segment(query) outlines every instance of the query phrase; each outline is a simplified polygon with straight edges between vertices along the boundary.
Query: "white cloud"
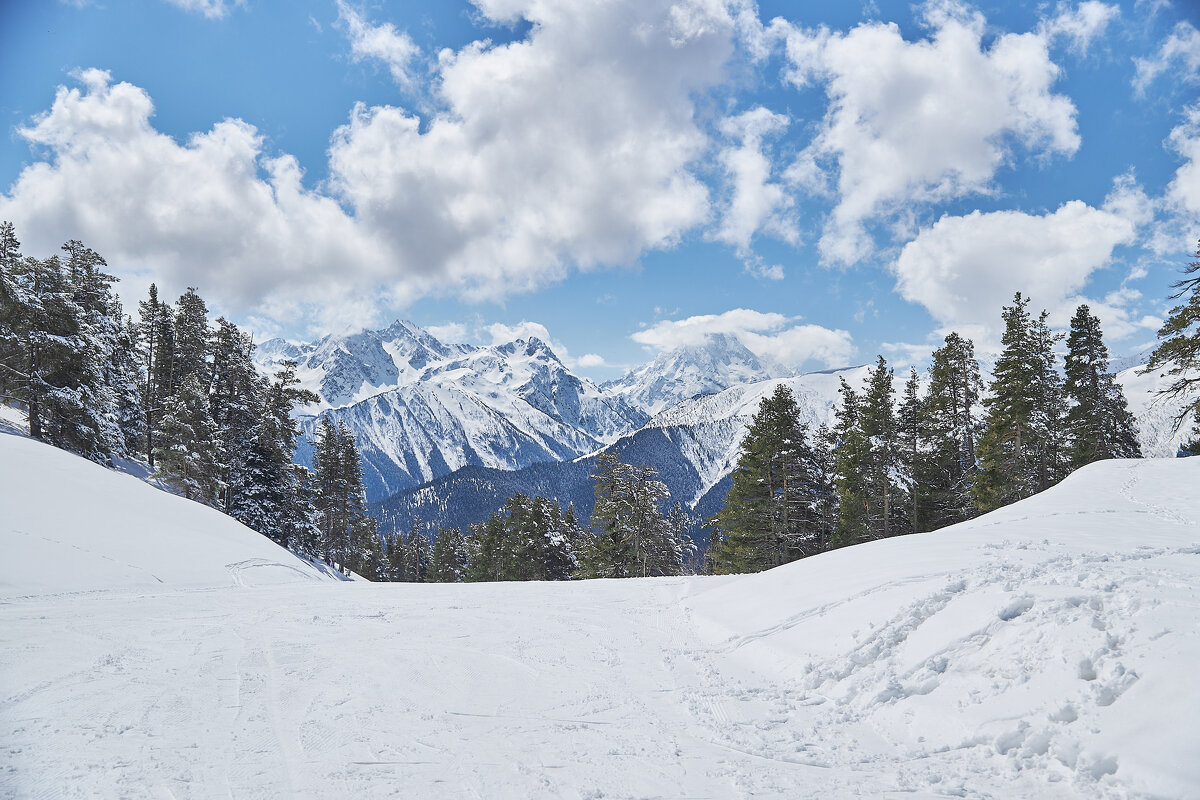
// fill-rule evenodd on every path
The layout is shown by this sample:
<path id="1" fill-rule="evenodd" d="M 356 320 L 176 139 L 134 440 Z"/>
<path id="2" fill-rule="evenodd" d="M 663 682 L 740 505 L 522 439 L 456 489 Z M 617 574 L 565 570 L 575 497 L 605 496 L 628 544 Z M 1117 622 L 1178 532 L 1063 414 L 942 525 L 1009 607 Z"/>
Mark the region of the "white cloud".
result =
<path id="1" fill-rule="evenodd" d="M 1138 94 L 1142 94 L 1159 75 L 1168 71 L 1174 81 L 1195 82 L 1200 76 L 1200 31 L 1187 21 L 1180 21 L 1176 25 L 1155 56 L 1148 59 L 1134 58 L 1136 71 L 1132 86 Z"/>
<path id="2" fill-rule="evenodd" d="M 1109 23 L 1121 14 L 1119 6 L 1106 4 L 1095 0 L 1086 0 L 1073 9 L 1061 8 L 1057 16 L 1045 21 L 1038 31 L 1048 38 L 1062 37 L 1067 39 L 1072 50 L 1085 54 L 1093 40 L 1104 34 Z"/>
<path id="3" fill-rule="evenodd" d="M 1186 109 L 1184 122 L 1172 130 L 1169 139 L 1170 147 L 1185 161 L 1177 170 L 1165 193 L 1165 201 L 1175 213 L 1181 228 L 1188 227 L 1193 228 L 1185 234 L 1192 242 L 1196 237 L 1195 228 L 1200 221 L 1200 102 Z"/>
<path id="4" fill-rule="evenodd" d="M 52 108 L 17 133 L 52 156 L 25 168 L 6 196 L 0 194 L 0 218 L 13 220 L 29 253 L 51 253 L 66 238 L 79 238 L 104 255 L 119 275 L 138 279 L 124 294 L 140 294 L 151 278 L 173 293 L 193 284 L 230 314 L 257 308 L 266 315 L 294 315 L 299 303 L 320 304 L 319 320 L 334 328 L 338 319 L 374 320 L 375 306 L 357 287 L 381 282 L 388 253 L 334 202 L 302 187 L 299 164 L 290 156 L 266 157 L 258 131 L 240 120 L 225 120 L 179 144 L 150 125 L 154 105 L 145 91 L 127 83 L 113 83 L 108 72 L 87 69 L 74 75 L 84 88 L 59 88 Z"/>
<path id="5" fill-rule="evenodd" d="M 432 336 L 441 341 L 447 343 L 458 343 L 465 342 L 469 335 L 468 329 L 463 323 L 451 322 L 440 325 L 432 325 L 425 328 Z"/>
<path id="6" fill-rule="evenodd" d="M 608 365 L 604 357 L 594 353 L 590 353 L 579 357 L 576 361 L 577 366 L 584 369 L 593 368 L 604 367 Z"/>
<path id="7" fill-rule="evenodd" d="M 855 353 L 851 335 L 845 330 L 834 330 L 811 324 L 796 324 L 796 319 L 780 314 L 738 308 L 720 314 L 695 316 L 679 320 L 663 320 L 632 335 L 634 341 L 660 351 L 701 344 L 712 334 L 734 335 L 748 349 L 765 362 L 794 368 L 811 361 L 826 366 L 844 366 Z"/>
<path id="8" fill-rule="evenodd" d="M 797 87 L 823 83 L 831 105 L 815 141 L 800 155 L 793 173 L 813 184 L 813 165 L 822 165 L 836 177 L 838 201 L 824 229 L 819 246 L 823 262 L 849 264 L 866 257 L 874 249 L 864 225 L 873 218 L 891 216 L 912 204 L 939 201 L 990 190 L 994 174 L 1010 157 L 1013 144 L 1040 154 L 1073 154 L 1079 146 L 1074 107 L 1068 98 L 1050 91 L 1060 71 L 1050 59 L 1046 34 L 1002 34 L 983 47 L 984 18 L 958 3 L 944 2 L 926 6 L 926 20 L 932 29 L 932 38 L 905 42 L 896 24 L 864 23 L 846 33 L 795 29 L 788 35 L 786 48 L 791 70 L 788 77 Z"/>
<path id="9" fill-rule="evenodd" d="M 520 340 L 527 340 L 531 338 L 536 338 L 548 344 L 552 343 L 552 338 L 547 328 L 541 323 L 524 320 L 514 325 L 509 325 L 502 323 L 496 323 L 486 326 L 485 331 L 491 336 L 491 345 L 498 345 Z"/>
<path id="10" fill-rule="evenodd" d="M 375 59 L 383 62 L 388 68 L 393 78 L 399 85 L 411 84 L 410 65 L 420 50 L 407 33 L 399 31 L 391 22 L 378 25 L 371 25 L 361 13 L 344 0 L 337 0 L 339 20 L 345 24 L 350 42 L 352 55 L 356 61 Z"/>
<path id="11" fill-rule="evenodd" d="M 245 5 L 245 0 L 165 0 L 170 4 L 189 12 L 198 13 L 209 19 L 221 19 L 228 15 L 232 7 Z"/>
<path id="12" fill-rule="evenodd" d="M 154 279 L 177 288 L 197 284 L 213 304 L 228 312 L 267 318 L 281 312 L 292 326 L 299 314 L 318 329 L 373 324 L 380 306 L 390 311 L 432 292 L 491 301 L 563 278 L 571 269 L 633 264 L 646 251 L 668 247 L 710 219 L 708 190 L 692 171 L 710 151 L 695 100 L 725 80 L 725 63 L 735 50 L 735 23 L 722 5 L 703 0 L 566 4 L 529 0 L 480 3 L 480 11 L 494 21 L 521 17 L 533 24 L 526 39 L 502 45 L 480 42 L 440 54 L 431 84 L 436 114 L 422 121 L 401 108 L 359 106 L 331 139 L 329 179 L 317 190 L 305 188 L 296 159 L 266 153 L 258 130 L 239 120 L 224 120 L 179 142 L 156 131 L 151 122 L 154 107 L 146 91 L 94 69 L 77 75 L 85 86 L 59 89 L 53 107 L 20 131 L 38 156 L 0 198 L 1 217 L 14 220 L 30 252 L 52 252 L 64 238 L 77 237 L 104 254 L 122 276 Z"/>
<path id="13" fill-rule="evenodd" d="M 1080 201 L 1070 201 L 1051 213 L 1036 216 L 1017 211 L 975 212 L 965 216 L 945 216 L 906 245 L 894 265 L 898 290 L 905 299 L 923 305 L 945 330 L 971 325 L 995 332 L 999 324 L 1001 305 L 1009 302 L 1016 290 L 1031 298 L 1036 307 L 1049 309 L 1060 316 L 1080 299 L 1078 294 L 1093 273 L 1109 264 L 1115 247 L 1134 240 L 1137 225 L 1112 210 L 1094 208 Z"/>
<path id="14" fill-rule="evenodd" d="M 731 197 L 722 212 L 721 223 L 712 236 L 717 240 L 735 246 L 740 254 L 747 256 L 753 236 L 762 230 L 792 244 L 799 242 L 799 233 L 795 221 L 787 213 L 793 205 L 793 200 L 779 183 L 771 180 L 772 163 L 765 150 L 765 138 L 786 130 L 789 122 L 787 117 L 758 106 L 739 115 L 722 120 L 720 127 L 723 135 L 738 143 L 723 150 L 717 157 L 731 184 Z"/>

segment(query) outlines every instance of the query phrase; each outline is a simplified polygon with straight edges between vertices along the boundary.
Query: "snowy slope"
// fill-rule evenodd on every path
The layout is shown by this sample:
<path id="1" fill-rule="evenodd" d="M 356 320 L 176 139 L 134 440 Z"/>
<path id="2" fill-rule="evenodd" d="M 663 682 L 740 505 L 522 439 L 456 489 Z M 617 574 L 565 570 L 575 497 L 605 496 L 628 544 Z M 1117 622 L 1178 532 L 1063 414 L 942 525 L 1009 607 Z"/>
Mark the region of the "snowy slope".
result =
<path id="1" fill-rule="evenodd" d="M 1200 650 L 1200 459 L 1102 462 L 1080 470 L 1052 490 L 984 517 L 937 532 L 838 551 L 725 585 L 689 601 L 708 645 L 786 693 L 741 690 L 743 702 L 729 710 L 730 746 L 745 752 L 786 754 L 792 762 L 860 768 L 890 762 L 897 785 L 946 797 L 983 794 L 1014 797 L 1200 797 L 1200 761 L 1195 756 L 1200 734 L 1200 689 L 1193 672 Z M 787 771 L 776 768 L 747 785 L 769 793 L 780 790 Z"/>
<path id="2" fill-rule="evenodd" d="M 607 392 L 626 399 L 633 405 L 653 415 L 680 402 L 700 395 L 714 393 L 735 385 L 755 382 L 777 376 L 734 336 L 727 334 L 710 334 L 703 344 L 685 346 L 658 354 L 652 361 L 635 368 L 619 379 L 605 383 L 602 388 Z"/>
<path id="3" fill-rule="evenodd" d="M 0 432 L 0 533 L 4 556 L 0 561 L 0 599 L 18 595 L 64 592 L 74 593 L 113 589 L 162 591 L 169 589 L 326 580 L 330 577 L 232 519 L 212 509 L 160 491 L 134 477 L 108 470 L 78 457 L 27 438 Z"/>
<path id="4" fill-rule="evenodd" d="M 1039 497 L 956 528 L 838 551 L 756 576 L 598 581 L 564 584 L 386 585 L 311 582 L 246 588 L 220 579 L 217 559 L 178 549 L 156 555 L 152 569 L 173 579 L 162 585 L 121 573 L 118 584 L 140 590 L 73 594 L 103 582 L 86 574 L 43 580 L 58 557 L 59 510 L 20 511 L 20 525 L 0 525 L 0 546 L 28 539 L 21 568 L 7 568 L 0 618 L 0 796 L 471 797 L 493 798 L 963 796 L 1055 798 L 1200 797 L 1200 686 L 1191 676 L 1200 654 L 1200 459 L 1103 463 L 1086 469 Z M 27 472 L 28 484 L 4 495 L 5 510 L 46 503 L 32 487 L 77 480 L 78 462 L 34 455 L 0 435 L 4 484 Z M 93 520 L 142 519 L 118 491 L 88 501 Z M 123 531 L 100 524 L 97 537 Z"/>

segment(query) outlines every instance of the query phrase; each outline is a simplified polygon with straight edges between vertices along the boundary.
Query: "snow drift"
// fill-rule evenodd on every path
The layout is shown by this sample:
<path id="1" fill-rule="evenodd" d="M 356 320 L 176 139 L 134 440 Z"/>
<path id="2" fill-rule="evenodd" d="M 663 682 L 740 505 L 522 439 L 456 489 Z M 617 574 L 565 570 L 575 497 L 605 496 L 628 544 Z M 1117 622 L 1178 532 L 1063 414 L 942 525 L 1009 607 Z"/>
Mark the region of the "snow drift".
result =
<path id="1" fill-rule="evenodd" d="M 301 579 L 306 566 L 220 516 L 33 442 L 0 433 L 0 543 L 6 550 L 0 599 L 0 796 L 327 797 L 840 797 L 845 796 L 1200 797 L 1200 686 L 1191 675 L 1200 658 L 1200 460 L 1112 462 L 1090 466 L 1041 496 L 954 528 L 836 551 L 759 575 L 542 584 L 374 585 Z M 244 587 L 229 568 L 257 558 L 282 565 L 291 583 Z"/>
<path id="2" fill-rule="evenodd" d="M 330 579 L 330 575 L 297 558 L 291 553 L 218 511 L 163 492 L 132 476 L 112 471 L 30 439 L 0 433 L 0 533 L 4 555 L 0 562 L 0 596 L 121 589 L 174 589 Z"/>

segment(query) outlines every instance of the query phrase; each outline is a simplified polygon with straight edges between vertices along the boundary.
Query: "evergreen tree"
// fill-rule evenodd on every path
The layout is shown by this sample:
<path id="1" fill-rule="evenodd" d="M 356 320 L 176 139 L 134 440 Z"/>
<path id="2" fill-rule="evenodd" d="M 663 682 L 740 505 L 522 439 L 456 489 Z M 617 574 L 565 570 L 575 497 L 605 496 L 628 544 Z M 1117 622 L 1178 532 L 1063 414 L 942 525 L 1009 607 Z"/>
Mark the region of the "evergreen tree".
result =
<path id="1" fill-rule="evenodd" d="M 211 376 L 207 362 L 210 338 L 206 306 L 194 287 L 189 287 L 177 301 L 173 327 L 174 339 L 170 392 L 174 392 L 189 376 L 196 375 L 207 392 L 210 388 Z"/>
<path id="2" fill-rule="evenodd" d="M 171 372 L 174 359 L 174 332 L 173 319 L 168 306 L 159 301 L 156 284 L 151 283 L 148 292 L 148 299 L 139 303 L 139 322 L 137 328 L 140 353 L 142 382 L 141 400 L 144 419 L 145 443 L 144 451 L 149 465 L 154 468 L 155 437 L 163 400 L 172 393 Z"/>
<path id="3" fill-rule="evenodd" d="M 970 518 L 974 511 L 970 492 L 976 469 L 975 447 L 977 423 L 973 414 L 982 390 L 982 381 L 972 342 L 953 332 L 946 336 L 943 346 L 934 352 L 929 370 L 929 389 L 921 405 L 921 431 L 925 452 L 918 460 L 916 480 L 922 510 L 913 528 L 918 531 L 934 530 Z"/>
<path id="4" fill-rule="evenodd" d="M 1071 322 L 1065 366 L 1065 393 L 1072 403 L 1066 418 L 1070 441 L 1071 465 L 1075 468 L 1103 459 L 1140 457 L 1141 453 L 1136 432 L 1136 425 L 1121 389 L 1108 369 L 1108 352 L 1103 340 L 1099 319 L 1091 313 L 1089 307 L 1085 304 L 1079 306 Z"/>
<path id="5" fill-rule="evenodd" d="M 862 429 L 862 399 L 843 378 L 839 390 L 842 400 L 835 412 L 834 441 L 834 481 L 837 497 L 838 518 L 831 542 L 832 547 L 843 547 L 871 539 L 870 491 L 869 474 L 870 443 Z"/>
<path id="6" fill-rule="evenodd" d="M 897 517 L 903 506 L 903 494 L 895 479 L 899 466 L 898 428 L 894 403 L 893 373 L 883 356 L 879 356 L 875 368 L 868 373 L 867 384 L 862 400 L 860 418 L 861 431 L 866 440 L 865 458 L 862 466 L 866 469 L 867 487 L 867 521 L 871 538 L 889 537 L 899 532 L 896 525 Z"/>
<path id="7" fill-rule="evenodd" d="M 923 435 L 923 405 L 920 395 L 920 383 L 916 368 L 912 367 L 905 385 L 903 397 L 897 416 L 897 438 L 900 472 L 905 483 L 908 502 L 906 510 L 905 532 L 919 531 L 925 503 L 925 488 L 920 480 L 923 469 L 926 445 Z"/>
<path id="8" fill-rule="evenodd" d="M 584 533 L 579 548 L 579 566 L 582 577 L 627 577 L 680 573 L 683 564 L 675 555 L 683 545 L 675 541 L 661 509 L 670 499 L 665 485 L 657 480 L 657 472 L 649 466 L 636 467 L 623 463 L 613 451 L 605 451 L 597 457 L 597 472 L 592 475 L 596 500 L 591 521 L 591 530 Z"/>
<path id="9" fill-rule="evenodd" d="M 1169 298 L 1182 301 L 1171 310 L 1169 316 L 1158 332 L 1159 341 L 1145 369 L 1146 372 L 1162 369 L 1173 381 L 1159 394 L 1168 399 L 1190 398 L 1183 406 L 1174 421 L 1177 430 L 1191 413 L 1193 424 L 1189 442 L 1185 442 L 1183 450 L 1200 454 L 1200 394 L 1195 391 L 1200 385 L 1200 243 L 1198 243 L 1194 261 L 1190 262 L 1183 271 L 1186 277 L 1171 285 L 1176 290 Z"/>
<path id="10" fill-rule="evenodd" d="M 463 581 L 466 577 L 467 565 L 467 548 L 466 541 L 460 529 L 455 527 L 439 530 L 433 547 L 430 566 L 427 577 L 431 582 L 454 583 Z"/>
<path id="11" fill-rule="evenodd" d="M 816 520 L 815 507 L 819 491 L 812 474 L 815 456 L 807 440 L 807 428 L 800 420 L 799 408 L 790 389 L 781 383 L 771 396 L 762 401 L 741 444 L 739 459 L 724 506 L 712 521 L 713 534 L 707 557 L 711 563 L 705 570 L 716 574 L 761 571 L 820 550 L 820 530 Z"/>
<path id="12" fill-rule="evenodd" d="M 425 532 L 425 526 L 419 523 L 414 523 L 404 544 L 404 580 L 408 582 L 424 582 L 430 565 L 431 557 L 431 544 Z"/>
<path id="13" fill-rule="evenodd" d="M 1044 311 L 1037 321 L 1032 320 L 1027 310 L 1028 301 L 1017 292 L 1013 305 L 1004 309 L 1005 332 L 1002 338 L 1003 351 L 996 364 L 990 396 L 983 401 L 986 411 L 985 430 L 979 442 L 979 472 L 972 486 L 972 499 L 979 510 L 985 512 L 1042 491 L 1062 478 L 1067 470 L 1066 450 L 1062 439 L 1065 411 L 1061 377 L 1056 370 L 1053 347 L 1058 338 L 1049 332 Z"/>
<path id="14" fill-rule="evenodd" d="M 208 398 L 198 376 L 190 375 L 181 385 L 178 392 L 166 400 L 161 423 L 161 433 L 155 453 L 157 468 L 156 475 L 184 497 L 211 505 L 217 505 L 220 491 L 220 455 L 217 431 L 209 412 Z"/>
<path id="15" fill-rule="evenodd" d="M 366 515 L 365 491 L 363 486 L 361 459 L 352 434 L 343 422 L 335 427 L 326 414 L 319 422 L 313 457 L 315 494 L 313 506 L 316 512 L 320 554 L 323 559 L 346 572 L 364 570 L 360 575 L 374 579 L 383 568 L 375 521 Z"/>

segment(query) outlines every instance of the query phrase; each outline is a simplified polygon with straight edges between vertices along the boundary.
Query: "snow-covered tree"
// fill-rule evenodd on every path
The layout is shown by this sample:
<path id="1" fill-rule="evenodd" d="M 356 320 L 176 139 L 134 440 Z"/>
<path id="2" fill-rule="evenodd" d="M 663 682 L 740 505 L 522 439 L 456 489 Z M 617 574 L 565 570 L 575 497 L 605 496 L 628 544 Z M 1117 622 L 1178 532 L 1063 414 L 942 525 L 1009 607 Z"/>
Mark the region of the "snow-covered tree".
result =
<path id="1" fill-rule="evenodd" d="M 166 399 L 161 420 L 161 431 L 155 453 L 157 468 L 156 475 L 186 498 L 217 506 L 221 487 L 221 457 L 218 432 L 210 416 L 207 392 L 201 384 L 199 375 L 191 374 L 179 387 L 178 392 Z"/>
<path id="2" fill-rule="evenodd" d="M 1200 241 L 1194 259 L 1184 269 L 1185 278 L 1171 285 L 1176 290 L 1170 297 L 1181 302 L 1171 310 L 1167 319 L 1158 332 L 1159 341 L 1146 367 L 1146 371 L 1163 370 L 1173 381 L 1159 393 L 1168 399 L 1189 398 L 1175 418 L 1176 427 L 1181 426 L 1190 413 L 1194 423 L 1189 442 L 1185 442 L 1184 450 L 1195 453 L 1200 452 L 1200 393 L 1195 392 L 1200 385 Z"/>
<path id="3" fill-rule="evenodd" d="M 1065 392 L 1071 403 L 1066 419 L 1069 435 L 1072 468 L 1076 468 L 1101 459 L 1141 457 L 1135 422 L 1121 388 L 1108 370 L 1108 352 L 1104 342 L 1099 320 L 1084 303 L 1079 306 L 1071 322 L 1065 365 Z"/>

